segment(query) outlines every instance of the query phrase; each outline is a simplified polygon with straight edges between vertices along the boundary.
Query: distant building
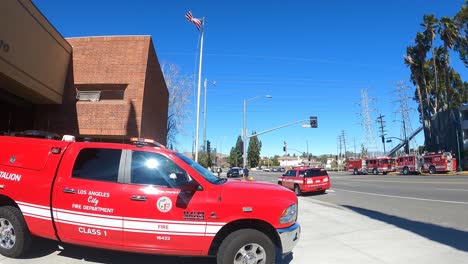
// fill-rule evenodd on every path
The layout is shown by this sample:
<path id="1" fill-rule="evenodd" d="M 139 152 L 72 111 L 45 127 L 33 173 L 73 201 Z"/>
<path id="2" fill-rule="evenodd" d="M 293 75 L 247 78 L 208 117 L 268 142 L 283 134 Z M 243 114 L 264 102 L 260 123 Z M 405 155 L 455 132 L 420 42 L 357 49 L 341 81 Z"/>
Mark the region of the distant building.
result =
<path id="1" fill-rule="evenodd" d="M 153 138 L 161 143 L 166 145 L 168 101 L 168 92 L 152 41 L 151 36 L 124 36 L 65 38 L 53 27 L 31 1 L 25 0 L 0 1 L 0 24 L 10 26 L 0 27 L 0 134 L 15 132 L 33 129 L 50 131 L 61 134 L 73 134 L 79 137 L 90 137 L 115 141 L 125 141 L 134 136 Z"/>
<path id="2" fill-rule="evenodd" d="M 298 157 L 286 156 L 281 156 L 283 157 L 279 157 L 278 160 L 280 164 L 281 167 L 288 167 L 301 166 L 302 164 L 302 158 Z"/>

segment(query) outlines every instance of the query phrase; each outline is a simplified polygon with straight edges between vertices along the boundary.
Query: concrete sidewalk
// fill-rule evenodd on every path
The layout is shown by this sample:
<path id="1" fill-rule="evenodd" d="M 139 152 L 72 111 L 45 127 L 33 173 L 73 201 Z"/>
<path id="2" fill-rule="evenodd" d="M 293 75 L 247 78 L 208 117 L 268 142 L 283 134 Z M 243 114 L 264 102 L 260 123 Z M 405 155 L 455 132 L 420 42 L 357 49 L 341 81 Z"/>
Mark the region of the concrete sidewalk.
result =
<path id="1" fill-rule="evenodd" d="M 392 263 L 468 263 L 468 231 L 456 230 L 413 221 L 358 208 L 342 207 L 311 199 L 307 197 L 299 197 L 299 222 L 302 227 L 302 234 L 301 239 L 293 252 L 292 264 L 327 263 L 357 263 L 361 264 Z"/>

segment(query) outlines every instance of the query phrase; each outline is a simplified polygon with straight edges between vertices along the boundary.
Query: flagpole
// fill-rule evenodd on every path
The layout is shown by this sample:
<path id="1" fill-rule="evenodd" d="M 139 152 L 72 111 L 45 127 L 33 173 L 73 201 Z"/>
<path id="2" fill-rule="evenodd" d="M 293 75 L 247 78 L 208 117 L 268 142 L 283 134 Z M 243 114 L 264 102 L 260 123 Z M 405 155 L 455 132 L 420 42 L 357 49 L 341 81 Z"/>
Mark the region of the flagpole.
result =
<path id="1" fill-rule="evenodd" d="M 199 142 L 199 134 L 200 104 L 201 84 L 202 63 L 203 46 L 204 34 L 204 26 L 205 18 L 202 19 L 201 29 L 201 33 L 200 54 L 199 62 L 198 83 L 197 101 L 196 126 L 196 130 L 195 151 L 195 162 L 198 162 Z"/>

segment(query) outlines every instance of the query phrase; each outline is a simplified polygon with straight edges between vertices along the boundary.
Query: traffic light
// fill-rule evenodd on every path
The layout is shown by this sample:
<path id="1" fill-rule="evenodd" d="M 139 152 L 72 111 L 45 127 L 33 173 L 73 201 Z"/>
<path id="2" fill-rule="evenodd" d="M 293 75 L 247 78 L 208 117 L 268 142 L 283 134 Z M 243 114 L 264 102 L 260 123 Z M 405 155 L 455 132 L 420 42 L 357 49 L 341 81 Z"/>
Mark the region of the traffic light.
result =
<path id="1" fill-rule="evenodd" d="M 286 152 L 287 152 L 287 143 L 288 142 L 284 141 L 283 151 Z"/>
<path id="2" fill-rule="evenodd" d="M 311 128 L 316 128 L 318 127 L 317 116 L 310 116 L 310 124 Z"/>

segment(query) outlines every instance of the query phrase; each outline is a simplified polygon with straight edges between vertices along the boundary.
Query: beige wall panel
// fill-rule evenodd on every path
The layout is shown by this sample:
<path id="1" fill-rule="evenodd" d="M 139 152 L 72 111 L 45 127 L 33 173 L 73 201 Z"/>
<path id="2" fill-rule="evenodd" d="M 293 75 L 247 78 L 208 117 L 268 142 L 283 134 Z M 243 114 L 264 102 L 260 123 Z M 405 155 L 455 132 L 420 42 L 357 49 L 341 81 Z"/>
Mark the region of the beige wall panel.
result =
<path id="1" fill-rule="evenodd" d="M 20 83 L 30 91 L 19 90 L 22 88 L 16 87 L 10 88 L 10 92 L 23 97 L 28 96 L 31 98 L 25 98 L 35 103 L 61 103 L 65 81 L 72 52 L 72 48 L 30 1 L 24 0 L 1 0 L 0 5 L 0 39 L 3 45 L 0 48 L 0 72 Z M 9 87 L 1 87 L 5 89 L 9 89 Z M 34 94 L 39 96 L 30 96 Z"/>

